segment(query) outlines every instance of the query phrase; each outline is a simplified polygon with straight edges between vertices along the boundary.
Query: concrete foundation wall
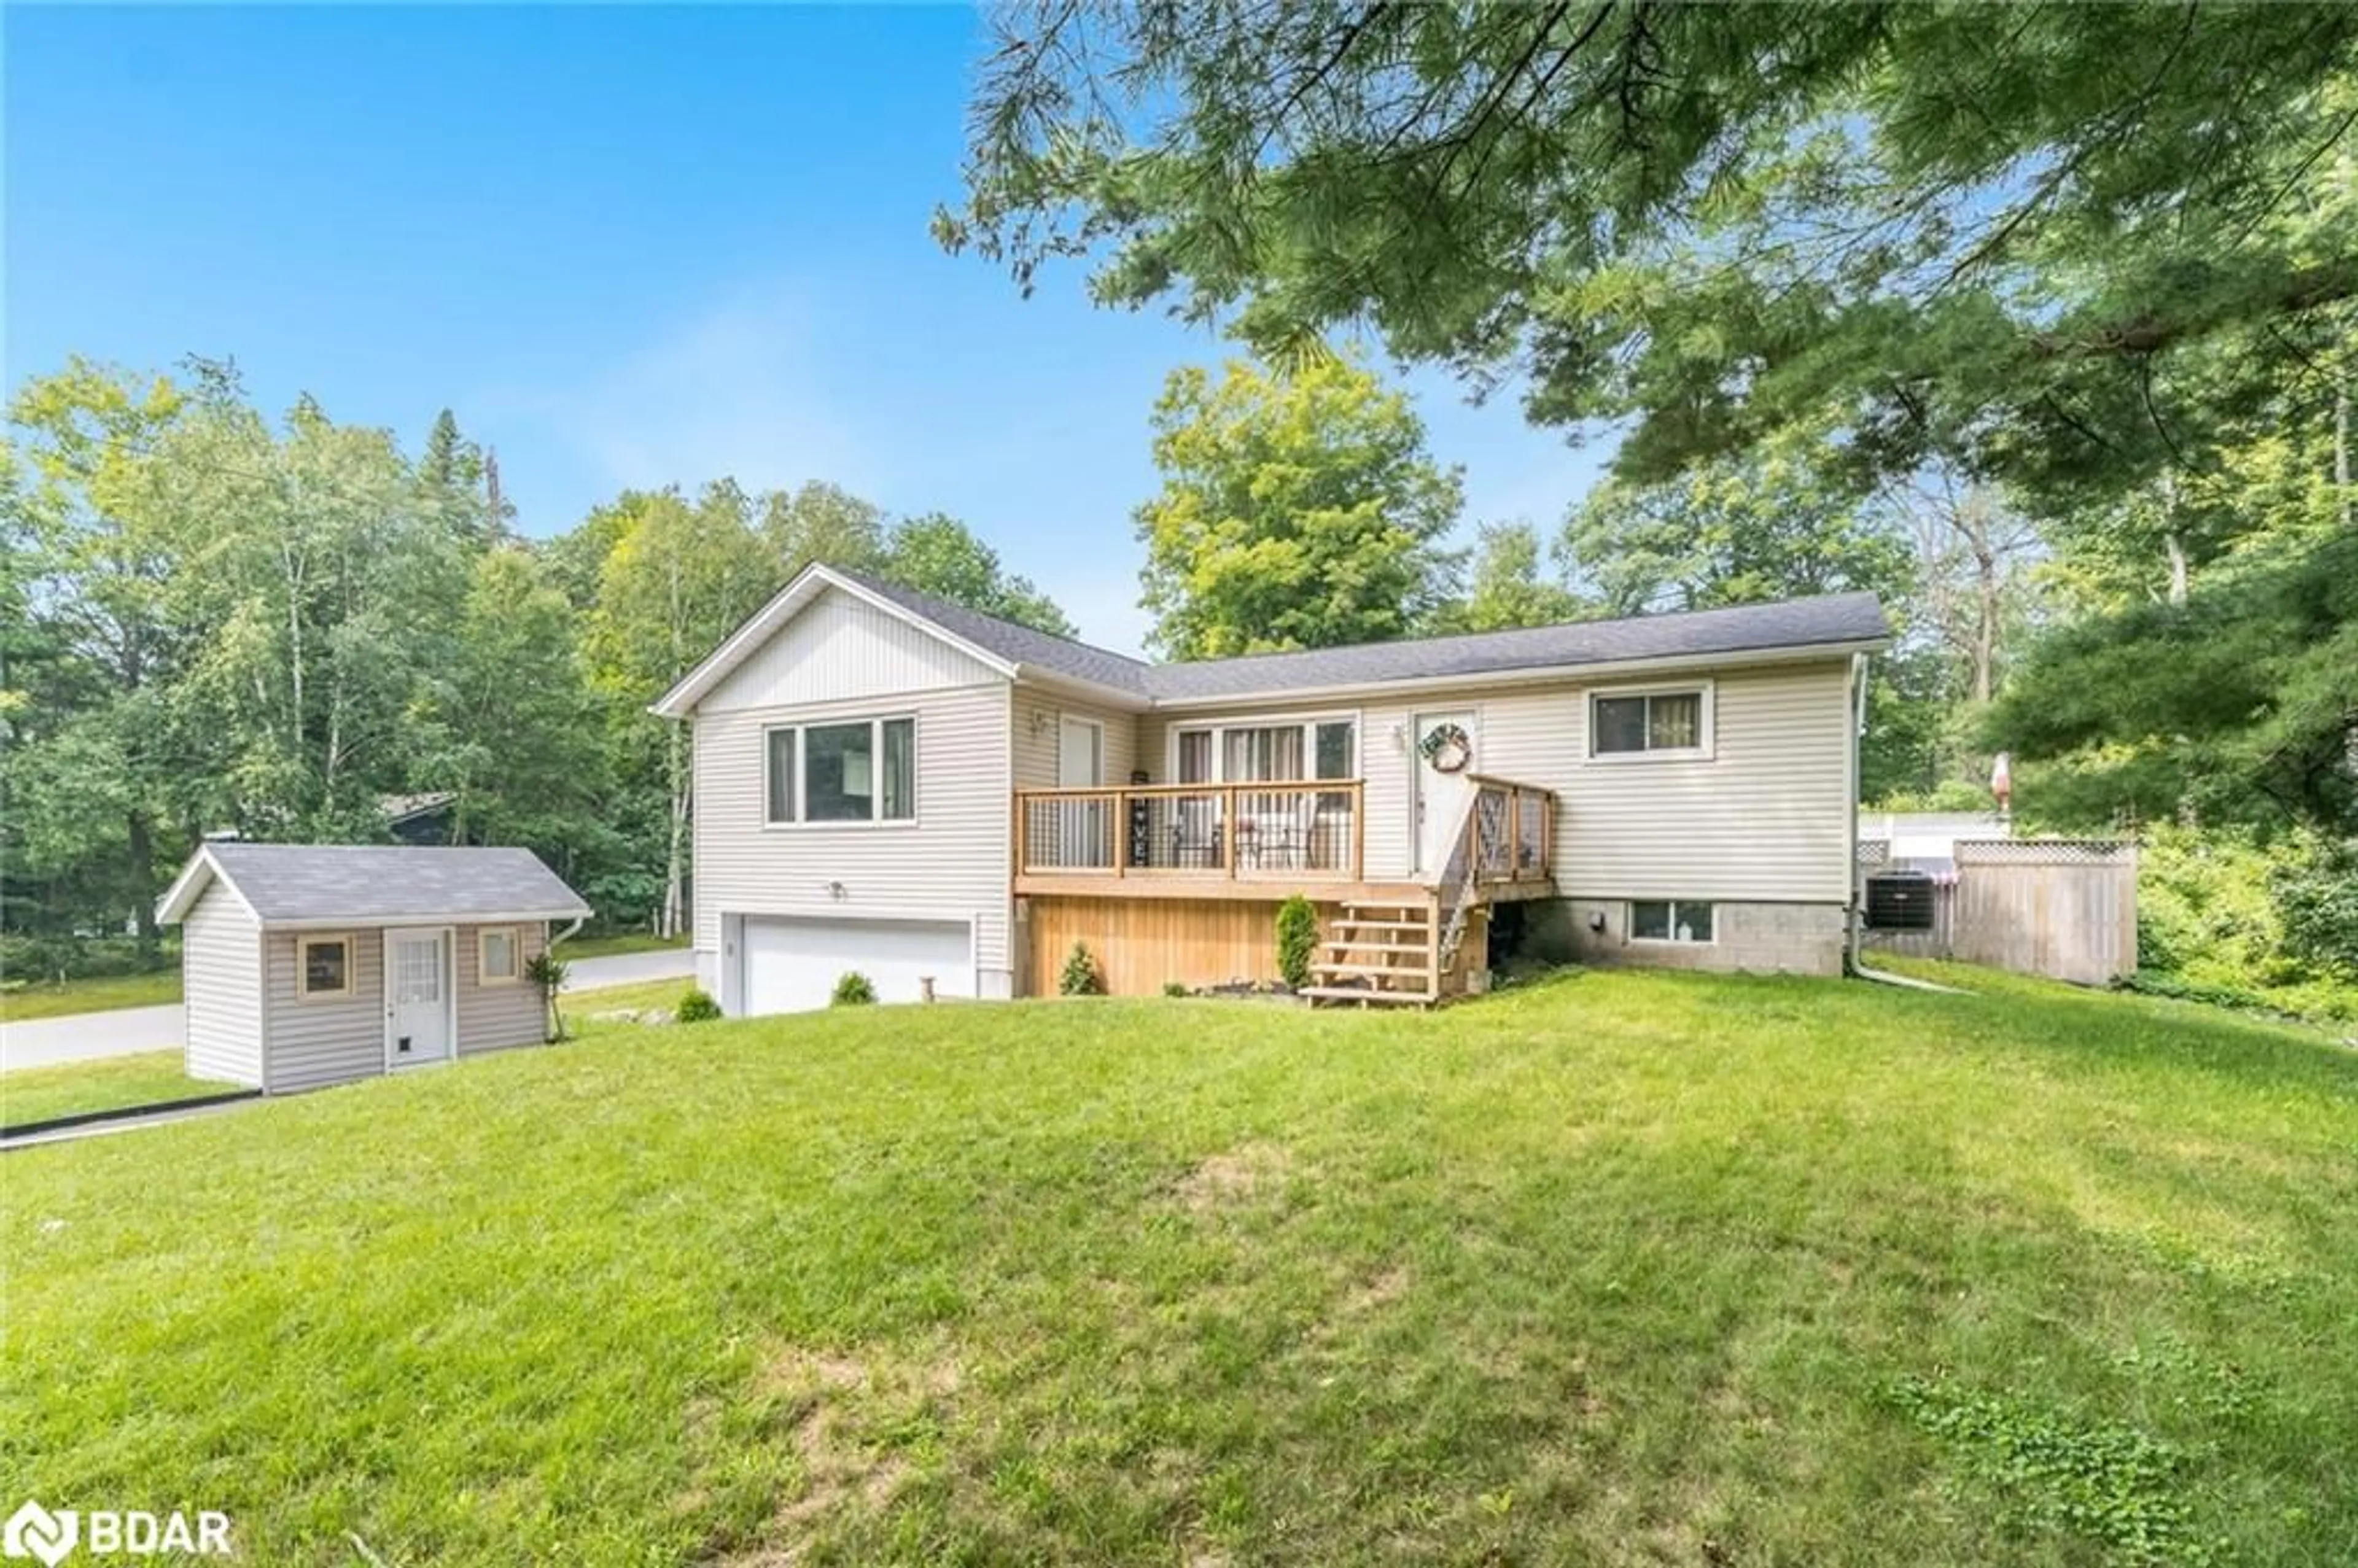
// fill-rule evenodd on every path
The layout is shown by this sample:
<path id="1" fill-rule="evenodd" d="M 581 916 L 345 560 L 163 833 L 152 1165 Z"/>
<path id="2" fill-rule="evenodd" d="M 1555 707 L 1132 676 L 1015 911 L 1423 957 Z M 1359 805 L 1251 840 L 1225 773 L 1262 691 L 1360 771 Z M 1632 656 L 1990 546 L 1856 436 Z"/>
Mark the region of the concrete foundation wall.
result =
<path id="1" fill-rule="evenodd" d="M 1543 960 L 1732 971 L 1775 972 L 1833 976 L 1841 974 L 1846 912 L 1837 904 L 1718 902 L 1714 904 L 1714 940 L 1710 943 L 1632 942 L 1627 935 L 1628 905 L 1625 902 L 1569 899 L 1533 905 L 1528 915 L 1524 950 Z M 1603 930 L 1592 930 L 1592 922 L 1602 916 Z"/>

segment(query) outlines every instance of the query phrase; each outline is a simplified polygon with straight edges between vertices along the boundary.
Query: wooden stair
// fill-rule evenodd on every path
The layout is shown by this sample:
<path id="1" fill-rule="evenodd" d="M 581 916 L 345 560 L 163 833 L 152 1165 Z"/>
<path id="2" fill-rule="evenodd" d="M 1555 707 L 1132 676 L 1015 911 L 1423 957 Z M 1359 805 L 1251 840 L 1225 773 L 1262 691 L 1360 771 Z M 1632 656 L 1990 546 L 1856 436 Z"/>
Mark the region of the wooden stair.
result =
<path id="1" fill-rule="evenodd" d="M 1442 999 L 1434 905 L 1429 901 L 1420 903 L 1381 902 L 1344 903 L 1312 965 L 1313 983 L 1302 991 L 1315 1005 L 1402 1006 L 1431 1007 Z"/>

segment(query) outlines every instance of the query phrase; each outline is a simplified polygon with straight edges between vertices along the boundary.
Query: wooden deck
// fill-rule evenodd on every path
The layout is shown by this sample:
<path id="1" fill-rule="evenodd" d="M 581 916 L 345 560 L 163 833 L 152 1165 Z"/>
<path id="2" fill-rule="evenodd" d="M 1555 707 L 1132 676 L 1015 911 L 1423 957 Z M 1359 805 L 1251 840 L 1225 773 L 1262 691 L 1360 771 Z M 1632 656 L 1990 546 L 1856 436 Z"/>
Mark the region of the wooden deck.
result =
<path id="1" fill-rule="evenodd" d="M 1316 905 L 1324 938 L 1307 996 L 1340 1003 L 1429 1006 L 1465 988 L 1466 971 L 1485 967 L 1488 904 L 1553 896 L 1553 794 L 1492 777 L 1468 776 L 1472 791 L 1454 797 L 1462 816 L 1443 866 L 1431 881 L 1367 878 L 1364 781 L 1348 780 L 1022 791 L 1015 796 L 1013 892 L 1022 898 L 1026 994 L 1048 994 L 1065 957 L 1076 944 L 1088 947 L 1115 994 L 1150 994 L 1165 985 L 1212 986 L 1273 979 L 1272 905 L 1298 893 Z"/>
<path id="2" fill-rule="evenodd" d="M 1482 902 L 1510 902 L 1552 895 L 1554 799 L 1552 791 L 1473 775 L 1476 795 L 1448 870 L 1429 880 L 1365 876 L 1367 828 L 1364 781 L 1347 780 L 1027 790 L 1016 792 L 1013 813 L 1013 892 L 1019 895 L 1180 901 L 1277 902 L 1297 892 L 1331 903 L 1432 900 L 1444 880 L 1472 886 Z"/>

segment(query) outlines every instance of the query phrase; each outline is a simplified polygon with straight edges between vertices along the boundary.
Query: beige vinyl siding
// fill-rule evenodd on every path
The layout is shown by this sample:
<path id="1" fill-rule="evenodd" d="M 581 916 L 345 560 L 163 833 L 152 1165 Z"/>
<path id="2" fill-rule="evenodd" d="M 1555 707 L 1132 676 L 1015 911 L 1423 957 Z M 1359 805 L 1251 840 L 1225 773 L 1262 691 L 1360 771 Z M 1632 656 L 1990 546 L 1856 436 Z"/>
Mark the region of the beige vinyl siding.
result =
<path id="1" fill-rule="evenodd" d="M 351 995 L 336 999 L 303 999 L 297 994 L 297 933 L 277 931 L 266 935 L 268 1087 L 275 1093 L 314 1087 L 381 1074 L 385 1070 L 382 934 L 373 927 L 341 933 L 352 942 Z"/>
<path id="2" fill-rule="evenodd" d="M 1133 768 L 1140 765 L 1136 742 L 1141 718 L 1130 712 L 1090 705 L 1053 692 L 1019 687 L 1013 696 L 1011 750 L 1014 789 L 1053 788 L 1058 784 L 1061 719 L 1066 717 L 1093 720 L 1102 725 L 1104 732 L 1104 781 L 1109 786 L 1127 784 Z"/>
<path id="3" fill-rule="evenodd" d="M 1570 771 L 1576 786 L 1565 791 L 1555 850 L 1558 886 L 1569 895 L 1846 903 L 1850 880 L 1847 663 L 1724 671 L 1714 676 L 1714 741 L 1710 759 L 1600 762 L 1586 757 L 1586 693 L 1575 691 L 1569 705 L 1543 697 L 1486 704 L 1486 733 L 1497 770 L 1510 778 Z"/>
<path id="4" fill-rule="evenodd" d="M 1714 690 L 1714 749 L 1709 760 L 1598 762 L 1586 757 L 1589 685 L 1574 682 L 1525 686 L 1475 683 L 1455 690 L 1418 692 L 1405 701 L 1381 693 L 1320 705 L 1279 699 L 1217 714 L 1152 712 L 1140 721 L 1140 755 L 1159 784 L 1174 776 L 1169 736 L 1175 729 L 1270 716 L 1357 711 L 1368 814 L 1366 876 L 1371 881 L 1406 878 L 1412 867 L 1411 769 L 1418 765 L 1411 730 L 1416 715 L 1455 710 L 1473 713 L 1475 772 L 1555 789 L 1559 797 L 1555 861 L 1558 888 L 1571 896 L 1706 898 L 1841 903 L 1848 897 L 1847 661 L 1704 671 Z M 1683 677 L 1649 676 L 1648 687 L 1678 687 Z"/>
<path id="5" fill-rule="evenodd" d="M 485 987 L 480 982 L 481 926 L 460 925 L 456 936 L 456 1001 L 459 1054 L 464 1056 L 543 1043 L 546 1036 L 544 1006 L 539 990 L 524 974 L 524 968 L 545 950 L 546 927 L 539 922 L 496 928 L 514 930 L 516 935 L 517 978 L 512 982 Z"/>
<path id="6" fill-rule="evenodd" d="M 984 972 L 1010 970 L 1011 687 L 996 680 L 990 684 L 753 709 L 702 711 L 695 721 L 695 934 L 698 948 L 720 953 L 722 914 L 975 922 L 977 968 Z M 769 727 L 903 715 L 915 717 L 916 819 L 912 823 L 765 826 L 763 731 Z M 715 973 L 737 961 L 734 954 L 721 954 Z"/>
<path id="7" fill-rule="evenodd" d="M 698 715 L 867 697 L 889 700 L 913 691 L 968 687 L 1001 678 L 998 671 L 942 641 L 940 637 L 841 590 L 831 589 L 807 605 L 697 704 Z"/>
<path id="8" fill-rule="evenodd" d="M 263 955 L 260 927 L 244 907 L 216 878 L 189 911 L 183 925 L 185 1067 L 190 1077 L 259 1087 L 263 1084 Z"/>

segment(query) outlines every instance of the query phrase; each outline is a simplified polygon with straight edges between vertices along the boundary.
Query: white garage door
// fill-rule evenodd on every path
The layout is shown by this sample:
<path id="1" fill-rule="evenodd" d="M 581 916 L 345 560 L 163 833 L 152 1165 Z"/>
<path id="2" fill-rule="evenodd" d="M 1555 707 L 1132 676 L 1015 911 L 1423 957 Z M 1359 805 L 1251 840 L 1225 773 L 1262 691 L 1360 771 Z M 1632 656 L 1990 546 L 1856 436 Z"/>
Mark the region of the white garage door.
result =
<path id="1" fill-rule="evenodd" d="M 931 977 L 939 997 L 971 997 L 975 991 L 969 930 L 966 924 L 865 920 L 798 920 L 747 916 L 743 921 L 741 941 L 744 1011 L 751 1015 L 811 1010 L 827 1006 L 839 977 L 853 970 L 867 976 L 882 1002 L 918 1000 L 921 979 Z"/>

